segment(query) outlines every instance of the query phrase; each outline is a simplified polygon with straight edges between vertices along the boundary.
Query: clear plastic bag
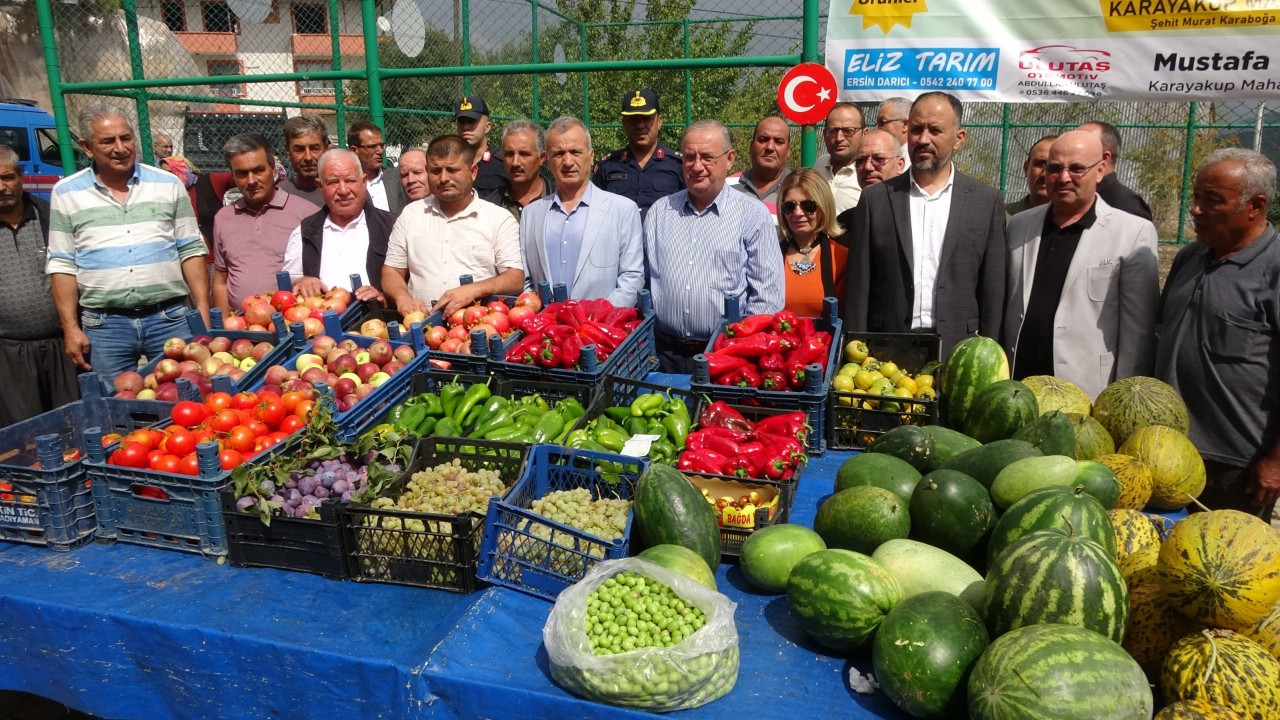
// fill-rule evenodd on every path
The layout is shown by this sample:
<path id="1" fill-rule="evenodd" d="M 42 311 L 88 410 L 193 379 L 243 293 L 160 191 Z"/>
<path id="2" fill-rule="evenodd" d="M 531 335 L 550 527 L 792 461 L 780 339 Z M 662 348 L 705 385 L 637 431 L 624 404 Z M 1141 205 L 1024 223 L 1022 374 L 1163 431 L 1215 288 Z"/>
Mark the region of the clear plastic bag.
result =
<path id="1" fill-rule="evenodd" d="M 669 711 L 696 707 L 728 694 L 736 682 L 739 664 L 738 634 L 732 617 L 737 605 L 724 596 L 683 575 L 636 557 L 600 562 L 583 579 L 560 594 L 542 631 L 553 680 L 563 687 L 586 698 L 610 704 L 654 711 Z M 707 616 L 703 628 L 669 648 L 648 648 L 612 655 L 594 655 L 585 627 L 589 595 L 608 579 L 626 570 L 637 573 L 667 585 L 685 602 L 698 608 Z"/>

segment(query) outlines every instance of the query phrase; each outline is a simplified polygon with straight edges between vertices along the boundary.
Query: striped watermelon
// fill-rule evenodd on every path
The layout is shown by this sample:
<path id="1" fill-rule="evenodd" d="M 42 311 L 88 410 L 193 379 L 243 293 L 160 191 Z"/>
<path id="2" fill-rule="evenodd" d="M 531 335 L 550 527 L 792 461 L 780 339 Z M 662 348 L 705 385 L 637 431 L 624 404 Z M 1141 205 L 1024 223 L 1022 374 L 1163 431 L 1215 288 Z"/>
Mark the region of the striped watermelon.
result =
<path id="1" fill-rule="evenodd" d="M 1148 547 L 1159 547 L 1161 540 L 1159 534 L 1149 516 L 1139 511 L 1130 509 L 1113 509 L 1107 512 L 1114 530 L 1116 548 L 1117 562 L 1140 549 Z"/>
<path id="2" fill-rule="evenodd" d="M 1123 637 L 1128 619 L 1129 605 L 1126 585 L 1114 559 L 1114 553 L 1090 539 L 1077 535 L 1068 536 L 1056 531 L 1038 531 L 1020 538 L 998 555 L 987 575 L 984 603 L 988 627 L 994 637 L 1023 626 L 1046 623 L 1060 623 L 1078 626 L 1100 633 L 1118 643 Z"/>
<path id="3" fill-rule="evenodd" d="M 1027 376 L 1021 380 L 1035 394 L 1041 414 L 1056 410 L 1065 413 L 1089 414 L 1092 408 L 1091 399 L 1087 393 L 1069 380 L 1048 375 Z"/>
<path id="4" fill-rule="evenodd" d="M 829 549 L 808 554 L 793 567 L 787 581 L 787 596 L 792 615 L 804 631 L 818 643 L 837 650 L 847 650 L 862 644 L 872 635 L 886 614 L 903 599 L 902 590 L 894 577 L 880 563 L 865 555 L 842 549 Z"/>
<path id="5" fill-rule="evenodd" d="M 1194 514 L 1176 524 L 1161 547 L 1157 569 L 1160 580 L 1171 600 L 1191 619 L 1216 627 L 1243 629 L 1258 623 L 1269 615 L 1280 600 L 1280 534 L 1259 518 L 1240 511 L 1220 510 Z"/>
<path id="6" fill-rule="evenodd" d="M 1094 418 L 1085 414 L 1069 413 L 1068 417 L 1075 435 L 1075 459 L 1080 460 L 1095 460 L 1100 456 L 1110 454 L 1115 452 L 1116 445 L 1114 440 L 1104 427 Z"/>
<path id="7" fill-rule="evenodd" d="M 964 432 L 980 442 L 985 443 L 1012 438 L 1018 431 L 1038 418 L 1039 412 L 1034 394 L 1022 383 L 1012 380 L 1000 380 L 989 385 L 977 394 L 963 421 Z"/>
<path id="8" fill-rule="evenodd" d="M 1121 446 L 1136 429 L 1151 425 L 1161 425 L 1173 428 L 1184 434 L 1189 431 L 1189 419 L 1187 407 L 1178 392 L 1170 385 L 1152 377 L 1134 376 L 1116 381 L 1107 387 L 1094 401 L 1093 415 L 1112 436 L 1117 446 Z"/>
<path id="9" fill-rule="evenodd" d="M 1275 720 L 1280 717 L 1280 663 L 1256 643 L 1229 630 L 1212 629 L 1186 636 L 1174 644 L 1165 659 L 1160 672 L 1160 688 L 1165 702 L 1198 699 L 1232 707 L 1253 720 Z"/>
<path id="10" fill-rule="evenodd" d="M 999 343 L 994 339 L 978 336 L 962 340 L 953 348 L 943 366 L 938 380 L 939 398 L 939 408 L 943 424 L 954 429 L 962 428 L 967 413 L 978 393 L 991 383 L 1010 378 L 1008 359 Z"/>
<path id="11" fill-rule="evenodd" d="M 1105 507 L 1080 487 L 1051 486 L 1033 490 L 1012 505 L 998 520 L 988 539 L 986 561 L 990 568 L 998 555 L 1020 538 L 1037 531 L 1054 530 L 1066 535 L 1074 534 L 1092 540 L 1105 548 L 1114 556 L 1116 552 L 1115 533 Z"/>
<path id="12" fill-rule="evenodd" d="M 1162 664 L 1171 647 L 1181 638 L 1205 628 L 1183 616 L 1163 592 L 1158 582 L 1152 577 L 1145 581 L 1130 585 L 1130 611 L 1129 624 L 1122 645 L 1139 664 L 1152 682 L 1158 681 Z"/>
<path id="13" fill-rule="evenodd" d="M 1155 700 L 1141 668 L 1119 645 L 1092 631 L 1068 625 L 1054 624 L 1036 624 L 1016 629 L 998 638 L 988 647 L 974 667 L 969 682 L 969 719 L 974 720 L 1150 720 Z"/>

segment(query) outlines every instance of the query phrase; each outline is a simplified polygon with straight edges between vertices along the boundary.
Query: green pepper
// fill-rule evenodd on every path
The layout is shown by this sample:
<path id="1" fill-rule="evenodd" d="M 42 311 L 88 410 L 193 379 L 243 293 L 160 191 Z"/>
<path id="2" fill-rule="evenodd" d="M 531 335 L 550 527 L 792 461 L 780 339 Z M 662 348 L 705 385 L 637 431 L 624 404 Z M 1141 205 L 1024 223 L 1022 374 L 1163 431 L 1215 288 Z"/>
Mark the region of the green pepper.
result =
<path id="1" fill-rule="evenodd" d="M 399 420 L 407 409 L 413 406 L 414 402 L 414 398 L 410 398 L 404 402 L 397 405 L 390 410 L 386 418 L 386 422 L 398 427 Z"/>
<path id="2" fill-rule="evenodd" d="M 566 423 L 570 423 L 585 414 L 585 409 L 575 397 L 565 397 L 558 402 L 555 410 L 565 417 Z"/>
<path id="3" fill-rule="evenodd" d="M 664 394 L 655 392 L 640 395 L 633 400 L 629 408 L 630 415 L 634 417 L 642 417 L 654 414 L 665 404 L 666 398 Z"/>
<path id="4" fill-rule="evenodd" d="M 664 427 L 668 432 L 670 439 L 679 450 L 683 450 L 689 431 L 689 423 L 687 418 L 683 417 L 678 412 L 674 412 L 663 418 L 662 423 Z"/>
<path id="5" fill-rule="evenodd" d="M 532 437 L 532 442 L 539 444 L 546 443 L 559 436 L 565 430 L 565 418 L 558 412 L 547 412 L 540 418 L 533 428 Z"/>
<path id="6" fill-rule="evenodd" d="M 675 462 L 677 454 L 675 446 L 664 440 L 654 441 L 650 448 L 648 455 L 653 461 L 663 464 L 671 464 Z"/>
<path id="7" fill-rule="evenodd" d="M 648 419 L 645 429 L 644 434 L 654 435 L 663 440 L 669 440 L 668 432 L 659 418 L 654 417 Z"/>
<path id="8" fill-rule="evenodd" d="M 623 424 L 623 428 L 628 436 L 632 436 L 645 433 L 647 424 L 643 417 L 636 417 L 634 416 L 627 419 Z"/>
<path id="9" fill-rule="evenodd" d="M 442 408 L 445 416 L 453 417 L 456 409 L 462 398 L 466 392 L 467 388 L 458 382 L 456 375 L 453 381 L 442 386 L 440 390 L 440 397 L 442 404 Z"/>
<path id="10" fill-rule="evenodd" d="M 483 437 L 488 433 L 499 428 L 510 427 L 515 425 L 511 410 L 504 408 L 492 416 L 486 421 L 476 426 L 467 436 L 474 438 L 479 437 Z"/>
<path id="11" fill-rule="evenodd" d="M 589 438 L 579 440 L 577 444 L 570 446 L 576 449 L 583 449 L 598 452 L 609 452 L 603 446 Z"/>
<path id="12" fill-rule="evenodd" d="M 491 396 L 483 406 L 474 422 L 466 426 L 471 427 L 477 427 L 485 424 L 503 410 L 509 408 L 510 402 L 507 398 L 500 396 Z"/>
<path id="13" fill-rule="evenodd" d="M 442 417 L 444 414 L 443 406 L 440 397 L 433 393 L 424 393 L 415 397 L 417 404 L 425 408 L 426 415 L 434 417 Z"/>
<path id="14" fill-rule="evenodd" d="M 439 436 L 454 437 L 462 437 L 463 433 L 460 425 L 450 417 L 446 417 L 439 420 L 435 425 L 434 434 Z"/>
<path id="15" fill-rule="evenodd" d="M 426 410 L 425 406 L 418 404 L 407 404 L 395 409 L 402 410 L 392 423 L 393 427 L 399 431 L 405 431 L 412 432 L 426 418 Z"/>
<path id="16" fill-rule="evenodd" d="M 523 426 L 514 424 L 507 425 L 498 427 L 491 429 L 481 436 L 486 440 L 490 440 L 510 442 L 519 442 L 521 438 L 527 434 L 528 429 Z"/>
<path id="17" fill-rule="evenodd" d="M 475 384 L 467 389 L 451 415 L 452 419 L 461 425 L 466 426 L 465 420 L 472 410 L 492 396 L 488 382 Z"/>
<path id="18" fill-rule="evenodd" d="M 593 439 L 609 451 L 615 453 L 620 452 L 628 437 L 620 433 L 609 430 L 599 430 L 594 434 Z"/>
<path id="19" fill-rule="evenodd" d="M 604 409 L 605 416 L 614 421 L 619 423 L 623 422 L 631 416 L 630 409 L 627 407 L 612 407 Z"/>
<path id="20" fill-rule="evenodd" d="M 572 430 L 565 439 L 565 445 L 569 447 L 579 447 L 577 443 L 583 440 L 589 440 L 591 436 L 589 431 L 582 428 Z"/>
<path id="21" fill-rule="evenodd" d="M 438 418 L 430 416 L 426 416 L 423 420 L 412 432 L 419 437 L 424 437 L 432 434 L 438 422 Z"/>
<path id="22" fill-rule="evenodd" d="M 521 407 L 523 408 L 513 414 L 517 423 L 529 427 L 533 427 L 541 417 L 551 411 L 544 411 L 534 406 Z"/>
<path id="23" fill-rule="evenodd" d="M 550 406 L 540 394 L 535 393 L 535 394 L 524 396 L 520 398 L 521 405 L 522 404 L 535 407 L 545 411 L 550 410 Z"/>
<path id="24" fill-rule="evenodd" d="M 620 432 L 624 432 L 623 427 L 604 415 L 593 420 L 591 424 L 593 430 L 597 428 L 606 428 L 615 430 Z"/>
<path id="25" fill-rule="evenodd" d="M 669 413 L 675 415 L 682 417 L 684 421 L 684 427 L 687 428 L 692 425 L 691 415 L 688 407 L 684 400 L 678 397 L 673 397 L 668 404 L 667 408 Z"/>

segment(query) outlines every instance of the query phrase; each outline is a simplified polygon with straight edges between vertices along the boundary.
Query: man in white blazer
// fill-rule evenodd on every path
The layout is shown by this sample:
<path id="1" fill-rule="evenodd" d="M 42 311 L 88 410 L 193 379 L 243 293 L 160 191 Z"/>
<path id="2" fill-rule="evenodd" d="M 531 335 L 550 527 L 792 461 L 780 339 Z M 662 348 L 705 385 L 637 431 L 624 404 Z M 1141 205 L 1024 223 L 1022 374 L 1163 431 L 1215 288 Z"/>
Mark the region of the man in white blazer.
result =
<path id="1" fill-rule="evenodd" d="M 1045 171 L 1051 202 L 1015 215 L 1008 226 L 1007 298 L 1003 343 L 1009 352 L 1015 379 L 1036 375 L 1051 375 L 1070 380 L 1094 398 L 1115 379 L 1152 373 L 1155 347 L 1154 329 L 1159 290 L 1156 230 L 1150 221 L 1108 206 L 1096 192 L 1103 175 L 1103 149 L 1096 135 L 1072 130 L 1052 142 Z"/>
<path id="2" fill-rule="evenodd" d="M 571 298 L 606 298 L 618 306 L 633 306 L 644 283 L 644 263 L 642 228 L 639 209 L 633 200 L 603 190 L 590 182 L 593 150 L 589 131 L 579 119 L 565 116 L 552 121 L 546 132 L 547 161 L 555 180 L 555 193 L 526 205 L 520 217 L 520 242 L 526 277 L 526 289 L 533 289 L 542 281 L 566 285 Z"/>

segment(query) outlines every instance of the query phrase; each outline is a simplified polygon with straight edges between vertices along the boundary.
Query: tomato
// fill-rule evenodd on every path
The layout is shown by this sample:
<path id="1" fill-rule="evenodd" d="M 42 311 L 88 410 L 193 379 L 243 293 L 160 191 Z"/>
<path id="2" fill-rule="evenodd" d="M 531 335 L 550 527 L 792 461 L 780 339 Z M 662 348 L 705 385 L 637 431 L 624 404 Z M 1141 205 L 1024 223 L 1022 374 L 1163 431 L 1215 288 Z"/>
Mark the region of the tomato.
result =
<path id="1" fill-rule="evenodd" d="M 104 448 L 109 446 L 120 440 L 122 436 L 118 433 L 108 433 L 103 435 L 101 441 Z"/>
<path id="2" fill-rule="evenodd" d="M 223 470 L 231 470 L 237 467 L 244 462 L 244 456 L 235 450 L 222 450 L 219 456 L 220 463 Z"/>
<path id="3" fill-rule="evenodd" d="M 252 430 L 244 426 L 236 426 L 231 431 L 225 444 L 225 447 L 238 452 L 252 452 L 258 436 L 254 434 Z"/>
<path id="4" fill-rule="evenodd" d="M 139 429 L 130 433 L 122 439 L 122 444 L 136 443 L 142 446 L 148 453 L 155 448 L 155 443 L 151 435 L 144 429 Z"/>
<path id="5" fill-rule="evenodd" d="M 246 410 L 254 408 L 257 404 L 259 400 L 258 394 L 254 392 L 246 391 L 235 394 L 232 400 L 232 407 L 236 409 L 242 409 Z"/>
<path id="6" fill-rule="evenodd" d="M 203 422 L 207 414 L 205 406 L 200 403 L 192 401 L 183 401 L 176 404 L 171 412 L 171 418 L 175 424 L 185 428 L 192 428 Z"/>
<path id="7" fill-rule="evenodd" d="M 266 435 L 270 432 L 270 428 L 264 423 L 255 419 L 251 419 L 243 425 L 251 430 L 255 437 L 261 437 Z"/>
<path id="8" fill-rule="evenodd" d="M 306 399 L 305 394 L 299 391 L 290 391 L 283 394 L 280 399 L 285 408 L 287 413 L 291 414 L 294 413 L 298 403 Z"/>
<path id="9" fill-rule="evenodd" d="M 228 409 L 224 409 L 215 414 L 208 424 L 210 428 L 218 433 L 227 433 L 240 424 L 240 417 L 234 410 Z"/>
<path id="10" fill-rule="evenodd" d="M 195 451 L 198 441 L 196 433 L 180 428 L 168 436 L 163 444 L 163 449 L 168 452 L 180 457 Z"/>
<path id="11" fill-rule="evenodd" d="M 307 399 L 301 401 L 295 406 L 294 415 L 301 418 L 305 418 L 309 416 L 314 405 L 314 400 Z"/>
<path id="12" fill-rule="evenodd" d="M 289 437 L 289 433 L 281 431 L 277 431 L 270 433 L 269 437 L 273 440 L 274 443 L 278 443 L 284 440 Z"/>
<path id="13" fill-rule="evenodd" d="M 232 404 L 232 399 L 231 395 L 225 392 L 214 392 L 206 396 L 204 403 L 210 414 L 229 408 Z"/>
<path id="14" fill-rule="evenodd" d="M 296 415 L 289 415 L 281 423 L 279 427 L 279 431 L 290 434 L 306 426 L 306 421 L 302 418 Z"/>
<path id="15" fill-rule="evenodd" d="M 124 444 L 124 446 L 119 452 L 120 460 L 117 464 L 127 467 L 136 468 L 146 468 L 148 465 L 148 448 L 137 442 L 131 441 Z"/>
<path id="16" fill-rule="evenodd" d="M 273 399 L 266 399 L 259 403 L 256 408 L 256 418 L 269 427 L 277 427 L 288 413 L 286 407 L 282 401 Z"/>
<path id="17" fill-rule="evenodd" d="M 179 473 L 180 459 L 177 455 L 171 454 L 165 454 L 153 469 L 168 473 Z"/>
<path id="18" fill-rule="evenodd" d="M 182 457 L 179 461 L 177 472 L 184 475 L 195 476 L 199 474 L 199 465 L 197 456 L 193 453 Z"/>
<path id="19" fill-rule="evenodd" d="M 157 464 L 164 456 L 166 454 L 164 450 L 158 449 L 150 451 L 147 456 L 147 466 L 154 470 L 158 469 Z"/>
<path id="20" fill-rule="evenodd" d="M 203 426 L 193 431 L 193 435 L 195 436 L 197 446 L 202 443 L 216 439 L 212 430 Z"/>

